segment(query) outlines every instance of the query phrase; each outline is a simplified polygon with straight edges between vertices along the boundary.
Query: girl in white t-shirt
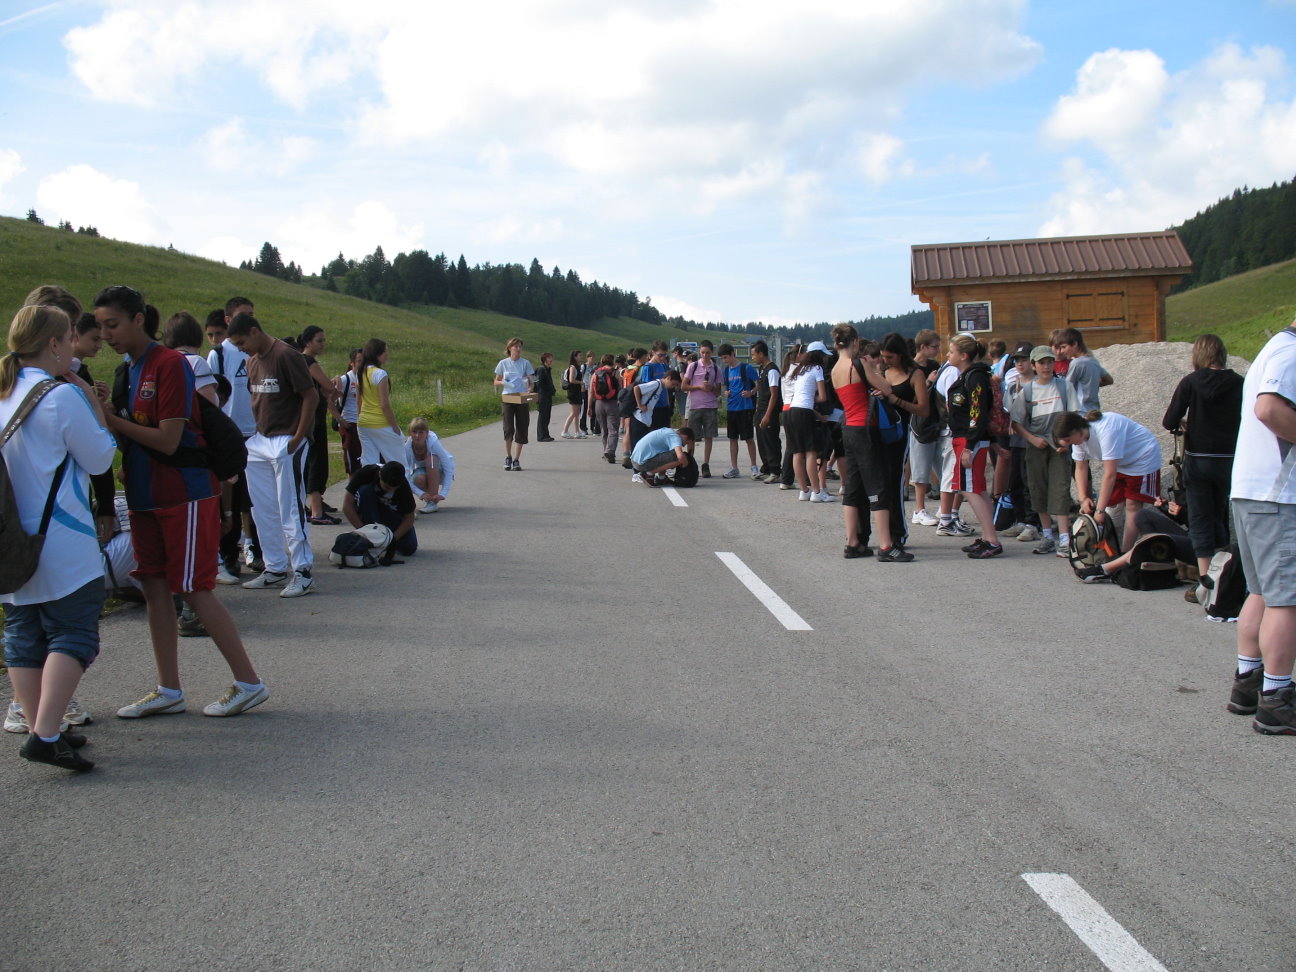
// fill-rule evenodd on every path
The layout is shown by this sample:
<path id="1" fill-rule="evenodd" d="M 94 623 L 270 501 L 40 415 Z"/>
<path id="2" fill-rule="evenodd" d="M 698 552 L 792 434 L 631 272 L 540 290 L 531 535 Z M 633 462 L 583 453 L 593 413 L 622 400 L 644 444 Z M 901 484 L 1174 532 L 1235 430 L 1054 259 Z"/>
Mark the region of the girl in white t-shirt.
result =
<path id="1" fill-rule="evenodd" d="M 75 771 L 90 770 L 94 764 L 76 752 L 87 740 L 78 733 L 60 731 L 65 712 L 86 667 L 93 662 L 99 651 L 98 619 L 104 597 L 102 561 L 88 499 L 88 476 L 109 470 L 117 444 L 105 428 L 103 408 L 92 388 L 71 370 L 73 355 L 72 322 L 59 307 L 29 305 L 20 309 L 7 332 L 8 353 L 0 364 L 0 428 L 7 428 L 31 393 L 56 375 L 66 382 L 52 386 L 3 445 L 3 455 L 24 532 L 30 536 L 42 531 L 47 538 L 34 572 L 0 599 L 5 604 L 4 655 L 13 688 L 31 732 L 19 753 L 23 758 Z M 42 530 L 43 513 L 53 493 L 53 514 Z"/>
<path id="2" fill-rule="evenodd" d="M 182 311 L 171 316 L 163 327 L 162 342 L 164 346 L 182 352 L 195 376 L 195 390 L 213 404 L 219 406 L 216 387 L 217 382 L 208 362 L 199 352 L 203 339 L 202 327 L 195 317 L 188 312 Z"/>
<path id="3" fill-rule="evenodd" d="M 455 466 L 454 458 L 441 443 L 437 435 L 431 431 L 425 417 L 416 417 L 409 424 L 409 436 L 406 440 L 404 466 L 414 494 L 421 502 L 420 513 L 434 513 L 449 494 L 454 477 Z"/>
<path id="4" fill-rule="evenodd" d="M 826 395 L 822 365 L 824 360 L 823 352 L 815 350 L 800 353 L 785 382 L 787 408 L 784 414 L 787 447 L 792 456 L 793 471 L 800 489 L 798 499 L 808 501 L 820 493 L 811 474 L 817 469 L 818 457 L 814 442 L 814 430 L 817 419 L 814 403 L 825 401 Z"/>
<path id="5" fill-rule="evenodd" d="M 1056 418 L 1053 429 L 1054 439 L 1059 446 L 1070 446 L 1075 464 L 1075 480 L 1082 513 L 1092 513 L 1098 523 L 1106 520 L 1108 508 L 1123 503 L 1126 517 L 1122 539 L 1122 549 L 1129 550 L 1137 538 L 1136 512 L 1145 504 L 1155 503 L 1160 496 L 1161 447 L 1154 434 L 1138 423 L 1121 414 L 1092 411 L 1084 415 L 1074 412 L 1064 412 Z M 1090 458 L 1098 458 L 1102 464 L 1103 476 L 1096 503 L 1092 497 L 1089 463 Z"/>

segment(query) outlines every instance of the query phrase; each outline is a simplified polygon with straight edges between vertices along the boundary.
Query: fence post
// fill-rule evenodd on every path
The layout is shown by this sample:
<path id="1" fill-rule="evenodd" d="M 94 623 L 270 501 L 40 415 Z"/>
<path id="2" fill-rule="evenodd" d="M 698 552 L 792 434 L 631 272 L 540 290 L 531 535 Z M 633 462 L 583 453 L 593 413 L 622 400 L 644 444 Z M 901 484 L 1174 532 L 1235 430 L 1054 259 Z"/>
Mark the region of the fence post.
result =
<path id="1" fill-rule="evenodd" d="M 441 379 L 437 379 L 437 401 L 438 407 L 444 406 L 442 381 Z"/>

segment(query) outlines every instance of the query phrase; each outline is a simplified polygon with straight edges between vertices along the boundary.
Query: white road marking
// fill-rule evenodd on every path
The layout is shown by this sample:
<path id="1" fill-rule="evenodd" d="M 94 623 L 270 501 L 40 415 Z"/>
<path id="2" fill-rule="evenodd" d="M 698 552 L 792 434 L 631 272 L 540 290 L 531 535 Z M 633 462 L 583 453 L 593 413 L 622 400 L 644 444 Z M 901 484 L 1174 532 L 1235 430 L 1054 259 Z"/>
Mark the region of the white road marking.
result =
<path id="1" fill-rule="evenodd" d="M 1067 924 L 1086 946 L 1090 948 L 1106 967 L 1114 972 L 1166 972 L 1165 967 L 1150 954 L 1077 883 L 1066 873 L 1026 873 L 1021 876 L 1032 888 Z"/>
<path id="2" fill-rule="evenodd" d="M 669 500 L 674 507 L 687 507 L 688 505 L 678 492 L 676 488 L 669 486 L 661 487 L 661 491 Z"/>
<path id="3" fill-rule="evenodd" d="M 775 617 L 788 630 L 810 631 L 814 629 L 802 618 L 749 568 L 741 559 L 731 552 L 717 552 L 716 556 L 725 564 L 738 579 Z"/>

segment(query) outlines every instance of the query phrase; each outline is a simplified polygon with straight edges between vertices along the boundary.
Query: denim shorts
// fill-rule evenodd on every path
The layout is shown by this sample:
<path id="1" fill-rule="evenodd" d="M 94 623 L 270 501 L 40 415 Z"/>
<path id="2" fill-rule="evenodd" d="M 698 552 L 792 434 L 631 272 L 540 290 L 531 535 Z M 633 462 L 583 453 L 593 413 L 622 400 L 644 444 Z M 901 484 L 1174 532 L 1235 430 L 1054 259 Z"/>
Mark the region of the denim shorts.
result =
<path id="1" fill-rule="evenodd" d="M 59 652 L 77 660 L 85 670 L 99 654 L 99 617 L 104 604 L 105 592 L 102 578 L 97 578 L 81 588 L 57 600 L 27 605 L 6 605 L 4 623 L 5 641 L 4 650 L 5 662 L 11 668 L 42 668 L 49 653 Z"/>

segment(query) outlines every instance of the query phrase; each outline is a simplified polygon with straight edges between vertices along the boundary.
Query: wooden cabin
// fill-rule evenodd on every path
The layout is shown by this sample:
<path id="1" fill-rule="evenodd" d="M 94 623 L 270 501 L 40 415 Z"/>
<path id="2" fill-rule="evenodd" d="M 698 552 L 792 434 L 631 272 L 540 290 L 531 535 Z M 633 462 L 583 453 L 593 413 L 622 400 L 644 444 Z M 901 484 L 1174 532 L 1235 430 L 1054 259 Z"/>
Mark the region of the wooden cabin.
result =
<path id="1" fill-rule="evenodd" d="M 1045 342 L 1051 329 L 1070 326 L 1081 330 L 1089 347 L 1165 340 L 1165 296 L 1192 268 L 1192 261 L 1176 233 L 1171 230 L 1153 233 L 949 244 L 914 245 L 911 249 L 912 291 L 934 311 L 935 327 L 944 342 L 957 333 L 970 333 L 985 342 L 995 338 L 1004 340 L 1009 349 L 1022 340 L 1035 344 Z"/>

